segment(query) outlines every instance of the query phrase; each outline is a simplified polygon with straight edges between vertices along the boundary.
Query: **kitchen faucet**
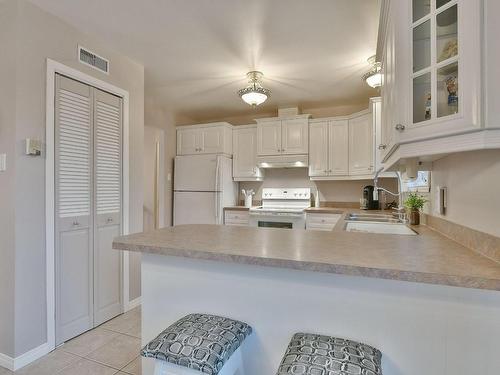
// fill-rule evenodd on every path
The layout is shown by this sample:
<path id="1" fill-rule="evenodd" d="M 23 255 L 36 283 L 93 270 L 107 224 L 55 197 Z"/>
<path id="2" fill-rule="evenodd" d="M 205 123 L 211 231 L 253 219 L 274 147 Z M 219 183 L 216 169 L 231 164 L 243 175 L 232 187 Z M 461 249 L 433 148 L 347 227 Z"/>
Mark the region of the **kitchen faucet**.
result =
<path id="1" fill-rule="evenodd" d="M 398 194 L 381 187 L 378 187 L 378 179 L 380 174 L 384 169 L 383 167 L 376 171 L 374 178 L 374 184 L 373 199 L 378 201 L 378 190 L 381 190 L 393 196 L 398 197 L 398 207 L 396 210 L 398 214 L 398 218 L 404 222 L 406 222 L 406 216 L 405 209 L 402 203 L 402 179 L 400 171 L 393 171 L 398 179 Z"/>

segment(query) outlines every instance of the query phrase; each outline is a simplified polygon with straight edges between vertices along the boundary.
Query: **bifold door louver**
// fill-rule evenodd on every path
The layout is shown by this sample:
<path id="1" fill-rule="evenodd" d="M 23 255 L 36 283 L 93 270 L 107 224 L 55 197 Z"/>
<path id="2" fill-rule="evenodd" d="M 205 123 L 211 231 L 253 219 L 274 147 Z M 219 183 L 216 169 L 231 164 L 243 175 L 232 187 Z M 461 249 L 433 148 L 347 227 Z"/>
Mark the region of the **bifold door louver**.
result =
<path id="1" fill-rule="evenodd" d="M 83 47 L 78 46 L 78 54 L 80 62 L 91 67 L 107 74 L 109 74 L 109 60 L 106 59 L 90 51 Z"/>

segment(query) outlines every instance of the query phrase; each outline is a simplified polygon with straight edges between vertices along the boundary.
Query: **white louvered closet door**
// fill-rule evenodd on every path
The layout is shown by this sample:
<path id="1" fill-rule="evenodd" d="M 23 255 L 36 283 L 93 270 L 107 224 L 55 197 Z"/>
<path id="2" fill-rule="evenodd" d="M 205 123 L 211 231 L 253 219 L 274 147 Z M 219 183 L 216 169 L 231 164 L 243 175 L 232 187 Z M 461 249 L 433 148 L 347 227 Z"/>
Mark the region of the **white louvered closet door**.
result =
<path id="1" fill-rule="evenodd" d="M 93 228 L 92 181 L 92 99 L 92 88 L 76 81 L 57 75 L 56 80 L 55 119 L 56 193 L 55 200 L 56 206 L 55 219 L 56 229 L 55 235 L 56 251 L 55 263 L 56 279 L 56 344 L 59 344 L 93 327 L 93 251 L 92 236 Z"/>
<path id="2" fill-rule="evenodd" d="M 122 301 L 121 252 L 112 249 L 113 238 L 121 234 L 121 214 L 122 200 L 121 196 L 122 166 L 122 99 L 115 96 L 94 88 L 94 104 L 95 184 L 96 209 L 95 220 L 94 253 L 94 313 L 95 325 L 98 325 L 121 313 Z"/>

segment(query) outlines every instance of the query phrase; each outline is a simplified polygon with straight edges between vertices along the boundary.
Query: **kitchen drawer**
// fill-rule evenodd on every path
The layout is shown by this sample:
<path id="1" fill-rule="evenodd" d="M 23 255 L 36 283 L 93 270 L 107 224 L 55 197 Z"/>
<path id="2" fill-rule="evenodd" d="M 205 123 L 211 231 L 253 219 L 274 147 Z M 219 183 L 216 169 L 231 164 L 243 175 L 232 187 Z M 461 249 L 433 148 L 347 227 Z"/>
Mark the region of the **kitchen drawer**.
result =
<path id="1" fill-rule="evenodd" d="M 340 214 L 326 214 L 310 213 L 306 213 L 306 230 L 319 230 L 330 231 L 334 228 L 341 216 Z"/>
<path id="2" fill-rule="evenodd" d="M 225 225 L 237 225 L 242 226 L 249 225 L 249 215 L 248 211 L 226 211 L 225 214 Z"/>

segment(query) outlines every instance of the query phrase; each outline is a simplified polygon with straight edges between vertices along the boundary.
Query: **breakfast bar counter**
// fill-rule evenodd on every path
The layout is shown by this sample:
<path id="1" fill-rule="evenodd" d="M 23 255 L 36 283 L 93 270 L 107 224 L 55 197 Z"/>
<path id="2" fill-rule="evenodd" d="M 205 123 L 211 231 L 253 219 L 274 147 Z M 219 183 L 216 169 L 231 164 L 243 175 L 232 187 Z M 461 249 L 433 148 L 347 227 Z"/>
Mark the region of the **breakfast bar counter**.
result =
<path id="1" fill-rule="evenodd" d="M 343 223 L 339 223 L 333 232 L 275 229 L 271 228 L 237 227 L 214 225 L 183 225 L 146 233 L 133 234 L 115 239 L 113 245 L 114 249 L 200 259 L 311 271 L 332 273 L 457 286 L 469 288 L 500 290 L 500 264 L 481 255 L 423 226 L 415 228 L 419 235 L 413 236 L 360 233 L 347 232 L 343 230 Z"/>
<path id="2" fill-rule="evenodd" d="M 420 233 L 412 236 L 345 232 L 343 219 L 331 232 L 209 225 L 184 225 L 116 238 L 112 246 L 116 249 L 142 253 L 142 340 L 144 345 L 173 322 L 190 313 L 208 313 L 248 322 L 255 331 L 247 340 L 242 351 L 245 375 L 275 375 L 289 340 L 295 332 L 319 333 L 363 342 L 382 350 L 383 375 L 499 375 L 500 369 L 497 352 L 500 333 L 500 264 L 455 242 L 424 226 L 415 229 Z M 152 375 L 152 362 L 143 358 L 142 369 L 144 375 Z"/>

